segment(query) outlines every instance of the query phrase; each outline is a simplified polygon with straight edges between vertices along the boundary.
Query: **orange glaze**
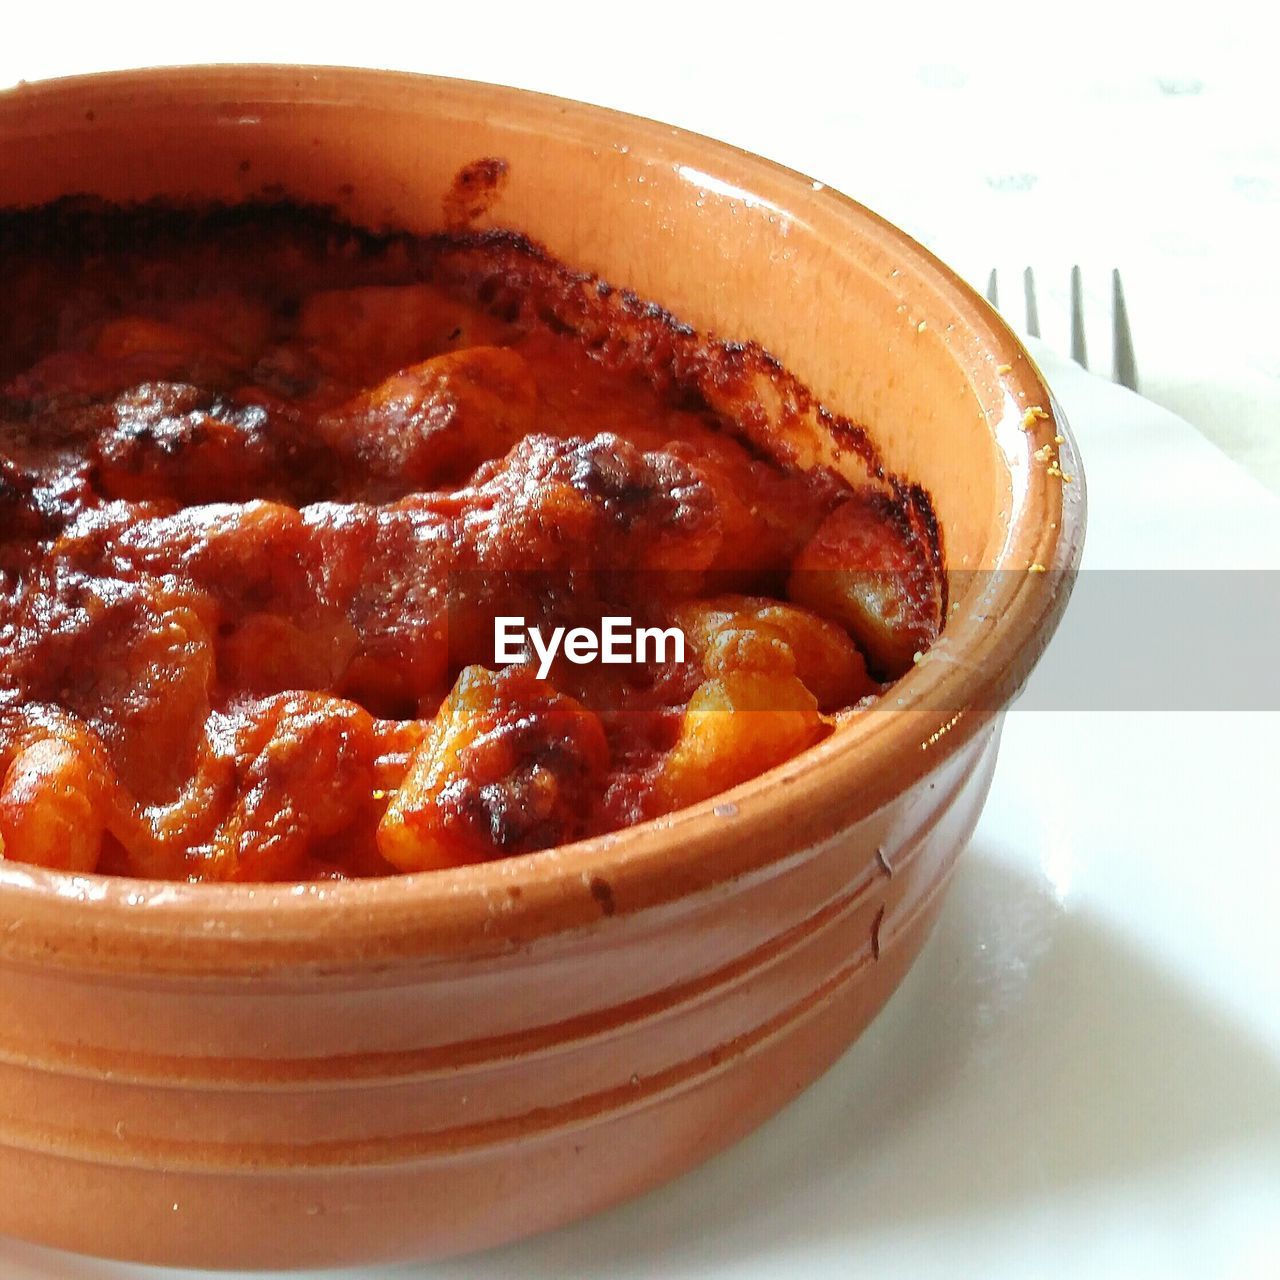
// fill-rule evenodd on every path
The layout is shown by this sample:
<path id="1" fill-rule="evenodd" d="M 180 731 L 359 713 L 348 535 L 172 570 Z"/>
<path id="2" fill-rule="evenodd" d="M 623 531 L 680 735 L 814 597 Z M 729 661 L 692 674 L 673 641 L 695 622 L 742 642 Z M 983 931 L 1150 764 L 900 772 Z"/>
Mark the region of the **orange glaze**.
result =
<path id="1" fill-rule="evenodd" d="M 296 236 L 277 211 L 224 224 L 110 215 L 95 237 L 35 213 L 0 249 L 14 283 L 0 323 L 7 359 L 0 396 L 0 837 L 4 857 L 56 867 L 160 878 L 286 880 L 432 869 L 532 851 L 648 818 L 714 794 L 794 755 L 830 732 L 834 713 L 880 691 L 937 632 L 941 605 L 930 547 L 890 495 L 758 456 L 727 415 L 605 343 L 551 325 L 491 263 L 483 282 L 429 270 L 429 258 L 373 246 L 354 253 L 335 230 L 300 212 Z M 551 630 L 620 614 L 685 632 L 684 662 L 642 666 L 556 664 L 546 679 L 493 662 L 493 618 L 502 613 Z"/>

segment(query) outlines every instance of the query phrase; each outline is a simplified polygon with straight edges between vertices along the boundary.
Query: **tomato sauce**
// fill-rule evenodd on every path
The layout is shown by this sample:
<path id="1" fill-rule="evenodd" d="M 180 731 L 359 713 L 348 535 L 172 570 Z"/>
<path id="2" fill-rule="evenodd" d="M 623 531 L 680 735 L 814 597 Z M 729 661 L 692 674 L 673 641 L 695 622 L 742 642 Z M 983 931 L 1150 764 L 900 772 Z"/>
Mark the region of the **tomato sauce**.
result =
<path id="1" fill-rule="evenodd" d="M 942 614 L 940 552 L 924 496 L 882 475 L 865 438 L 846 423 L 843 438 L 867 452 L 867 484 L 765 450 L 745 392 L 757 376 L 783 376 L 759 349 L 707 342 L 657 309 L 554 262 L 514 237 L 374 235 L 291 205 L 202 210 L 58 207 L 0 215 L 0 261 L 10 285 L 0 309 L 0 852 L 7 858 L 75 871 L 190 880 L 293 880 L 427 870 L 527 853 L 630 824 L 702 800 L 786 760 L 831 732 L 839 716 L 879 694 L 937 634 Z M 627 665 L 555 663 L 547 675 L 494 661 L 494 619 L 513 614 L 541 627 L 590 625 L 618 613 L 684 634 L 684 661 Z"/>

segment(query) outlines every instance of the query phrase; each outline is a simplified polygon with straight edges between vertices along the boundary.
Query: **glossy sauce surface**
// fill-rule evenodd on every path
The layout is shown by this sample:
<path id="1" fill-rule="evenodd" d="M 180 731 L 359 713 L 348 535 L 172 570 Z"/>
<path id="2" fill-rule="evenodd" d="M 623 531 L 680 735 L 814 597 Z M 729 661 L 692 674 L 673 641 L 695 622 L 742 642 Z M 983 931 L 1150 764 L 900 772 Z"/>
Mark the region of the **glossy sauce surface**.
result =
<path id="1" fill-rule="evenodd" d="M 937 542 L 901 489 L 870 476 L 865 487 L 761 453 L 724 397 L 697 391 L 660 335 L 691 336 L 664 316 L 644 341 L 602 322 L 566 323 L 608 289 L 508 244 L 441 244 L 357 235 L 310 212 L 270 209 L 233 215 L 26 214 L 5 225 L 0 251 L 11 287 L 0 308 L 0 829 L 3 857 L 75 870 L 161 878 L 283 880 L 424 870 L 525 853 L 645 819 L 711 796 L 812 746 L 851 708 L 881 692 L 937 634 L 942 606 Z M 626 665 L 557 663 L 543 680 L 527 665 L 496 665 L 492 623 L 501 614 L 550 631 L 622 615 L 685 635 L 685 661 Z"/>

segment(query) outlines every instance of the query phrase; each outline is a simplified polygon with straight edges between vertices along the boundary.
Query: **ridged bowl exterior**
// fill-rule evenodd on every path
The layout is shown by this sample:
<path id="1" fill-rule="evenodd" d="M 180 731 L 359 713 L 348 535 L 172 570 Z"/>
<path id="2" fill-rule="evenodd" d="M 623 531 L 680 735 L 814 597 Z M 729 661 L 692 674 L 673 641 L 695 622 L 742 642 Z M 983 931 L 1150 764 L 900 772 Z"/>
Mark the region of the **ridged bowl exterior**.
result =
<path id="1" fill-rule="evenodd" d="M 930 483 L 954 566 L 994 571 L 986 585 L 958 592 L 959 609 L 938 649 L 867 722 L 723 798 L 637 830 L 481 869 L 331 887 L 172 886 L 59 875 L 0 861 L 0 1232 L 103 1256 L 198 1266 L 305 1266 L 441 1255 L 493 1245 L 585 1215 L 671 1178 L 750 1131 L 823 1072 L 880 1009 L 922 946 L 989 789 L 1002 713 L 1056 626 L 1079 554 L 1084 504 L 1031 471 L 1018 419 L 1025 404 L 1050 401 L 1017 343 L 944 267 L 867 211 L 784 170 L 664 126 L 503 89 L 379 73 L 266 68 L 204 68 L 92 78 L 28 87 L 0 98 L 0 204 L 31 203 L 63 192 L 244 198 L 244 173 L 304 198 L 328 197 L 337 174 L 355 174 L 352 215 L 430 227 L 444 176 L 480 154 L 508 158 L 513 182 L 492 220 L 531 230 L 557 253 L 666 303 L 702 327 L 762 340 L 834 404 L 875 425 L 912 405 L 914 430 L 882 433 L 890 464 Z M 832 359 L 830 334 L 792 293 L 819 279 L 845 348 Z M 911 349 L 904 325 L 921 312 L 940 334 Z M 683 216 L 688 236 L 666 234 Z"/>

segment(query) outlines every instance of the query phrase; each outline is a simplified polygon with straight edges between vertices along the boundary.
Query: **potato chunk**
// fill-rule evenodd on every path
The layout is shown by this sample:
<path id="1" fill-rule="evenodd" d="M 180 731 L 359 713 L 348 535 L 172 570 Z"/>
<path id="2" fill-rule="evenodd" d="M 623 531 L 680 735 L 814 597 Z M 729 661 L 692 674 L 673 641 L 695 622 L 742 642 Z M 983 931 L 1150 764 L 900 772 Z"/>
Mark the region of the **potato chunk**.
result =
<path id="1" fill-rule="evenodd" d="M 669 811 L 708 798 L 781 763 L 820 740 L 826 730 L 813 695 L 794 674 L 739 669 L 707 681 L 697 688 L 684 714 L 676 743 L 663 760 L 654 783 L 658 812 Z"/>
<path id="2" fill-rule="evenodd" d="M 275 701 L 264 723 L 270 726 L 269 735 L 251 759 L 238 765 L 239 798 L 217 842 L 234 853 L 235 879 L 276 880 L 296 877 L 316 841 L 339 833 L 356 820 L 371 796 L 376 745 L 371 716 L 357 705 L 319 693 L 294 693 Z"/>
<path id="3" fill-rule="evenodd" d="M 8 859 L 75 872 L 92 872 L 97 866 L 107 821 L 104 781 L 91 758 L 67 740 L 46 736 L 17 751 L 0 785 L 0 852 Z"/>
<path id="4" fill-rule="evenodd" d="M 286 446 L 287 436 L 260 405 L 237 404 L 188 384 L 148 381 L 119 394 L 114 400 L 93 448 L 97 482 L 105 496 L 139 502 L 167 497 L 189 504 L 244 500 L 268 494 L 287 495 L 289 463 L 296 462 Z"/>
<path id="5" fill-rule="evenodd" d="M 124 786 L 144 802 L 161 801 L 172 795 L 192 763 L 209 707 L 214 655 L 203 598 L 158 578 L 134 583 L 63 571 L 32 579 L 15 612 L 14 639 L 7 652 L 5 677 L 24 692 L 26 700 L 60 706 L 99 735 Z"/>
<path id="6" fill-rule="evenodd" d="M 708 675 L 716 676 L 739 670 L 793 672 L 816 699 L 820 709 L 827 712 L 853 703 L 877 689 L 868 675 L 862 654 L 839 627 L 800 607 L 758 597 L 726 596 L 684 603 L 675 610 L 674 619 L 684 632 L 689 646 Z"/>
<path id="7" fill-rule="evenodd" d="M 495 673 L 476 666 L 465 668 L 412 758 L 406 778 L 390 803 L 376 835 L 381 855 L 403 871 L 415 871 L 449 867 L 545 848 L 584 835 L 609 763 L 609 749 L 599 718 L 522 667 L 509 667 Z"/>
<path id="8" fill-rule="evenodd" d="M 330 445 L 342 455 L 352 456 L 364 470 L 403 491 L 428 488 L 445 479 L 463 479 L 482 462 L 505 455 L 533 426 L 538 390 L 525 360 L 512 350 L 495 347 L 475 347 L 437 357 L 399 371 L 321 420 L 320 427 Z"/>
<path id="9" fill-rule="evenodd" d="M 132 872 L 167 878 L 197 870 L 199 879 L 277 881 L 303 876 L 320 843 L 347 832 L 371 810 L 379 742 L 374 722 L 365 710 L 348 701 L 319 692 L 294 692 L 267 699 L 243 701 L 210 717 L 196 769 L 183 792 L 173 803 L 147 811 L 151 834 L 130 850 Z"/>
<path id="10" fill-rule="evenodd" d="M 876 675 L 894 679 L 911 668 L 915 654 L 926 649 L 939 633 L 941 605 L 937 582 L 919 540 L 885 498 L 874 494 L 860 494 L 841 505 L 823 522 L 795 560 L 787 589 L 791 599 L 844 626 L 865 654 Z"/>

